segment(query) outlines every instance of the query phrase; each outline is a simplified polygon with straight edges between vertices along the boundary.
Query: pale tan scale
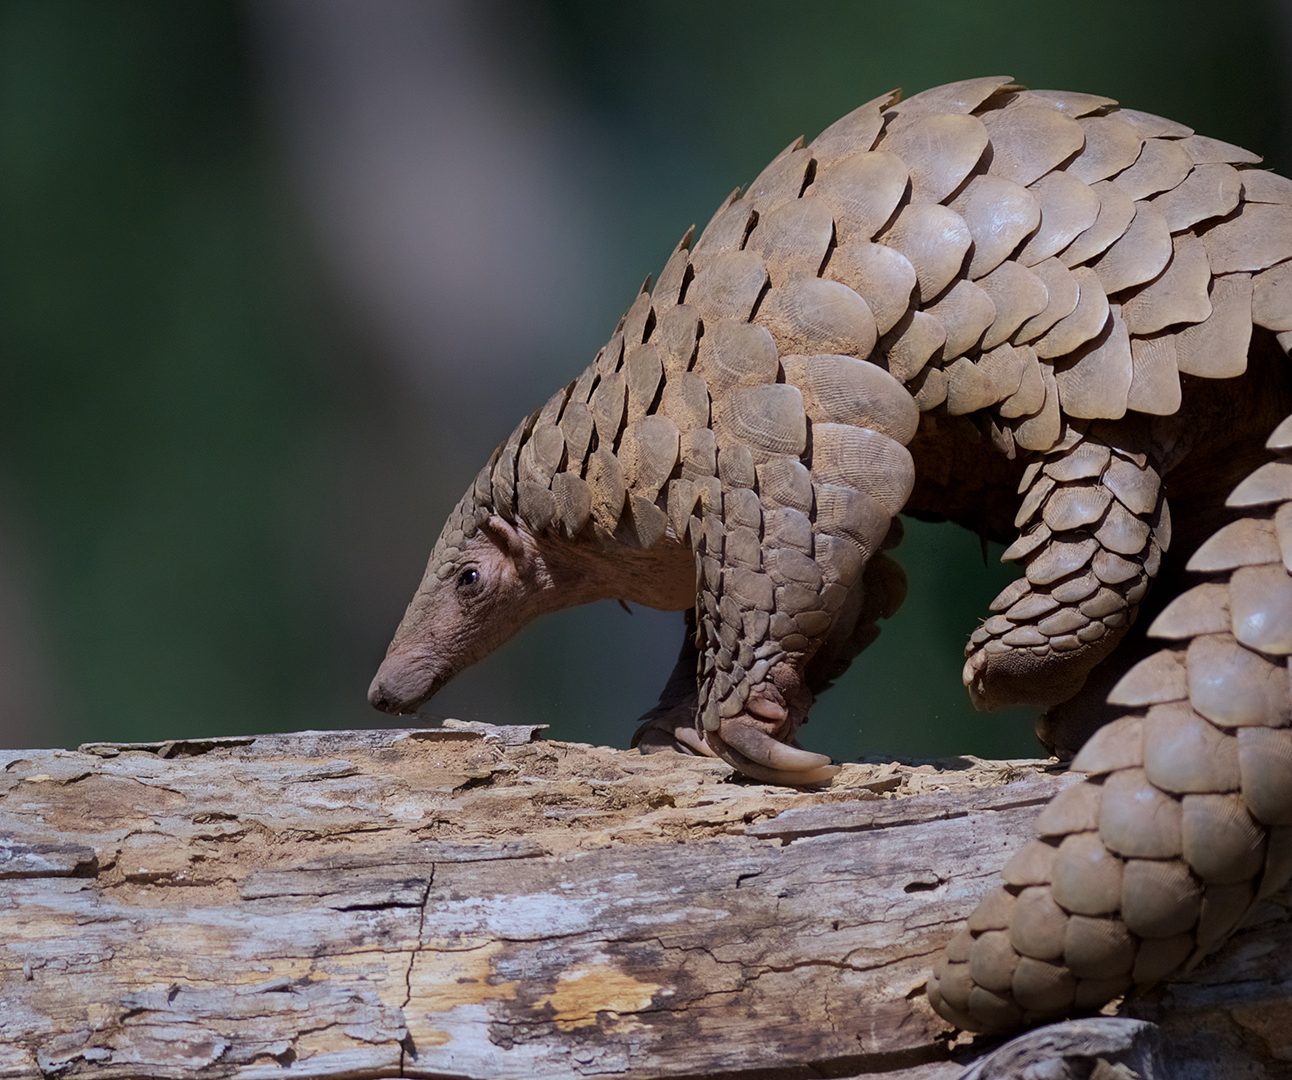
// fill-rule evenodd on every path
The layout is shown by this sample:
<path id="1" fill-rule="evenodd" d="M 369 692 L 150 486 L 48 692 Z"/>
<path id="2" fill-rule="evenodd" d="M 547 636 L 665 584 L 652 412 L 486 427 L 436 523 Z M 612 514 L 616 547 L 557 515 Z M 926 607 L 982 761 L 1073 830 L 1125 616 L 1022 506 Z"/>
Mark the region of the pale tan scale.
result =
<path id="1" fill-rule="evenodd" d="M 591 492 L 587 483 L 580 477 L 570 472 L 562 472 L 554 477 L 551 490 L 555 501 L 557 518 L 563 534 L 568 538 L 574 538 L 582 532 L 591 517 Z"/>
<path id="2" fill-rule="evenodd" d="M 593 452 L 589 460 L 586 478 L 590 492 L 592 517 L 595 523 L 611 533 L 616 528 L 624 508 L 627 491 L 622 468 L 616 456 L 607 448 L 602 447 Z"/>
<path id="3" fill-rule="evenodd" d="M 774 159 L 751 183 L 741 199 L 761 214 L 788 201 L 799 198 L 807 185 L 814 160 L 811 150 L 802 146 L 799 138 L 786 153 Z"/>
<path id="4" fill-rule="evenodd" d="M 1280 564 L 1240 567 L 1231 577 L 1228 584 L 1229 613 L 1231 618 L 1230 630 L 1240 643 L 1269 656 L 1292 656 L 1292 579 Z"/>
<path id="5" fill-rule="evenodd" d="M 1199 165 L 1222 163 L 1257 165 L 1262 161 L 1261 156 L 1238 146 L 1207 136 L 1193 134 L 1180 140 L 1178 144 L 1194 164 Z"/>
<path id="6" fill-rule="evenodd" d="M 835 556 L 822 562 L 827 580 L 840 580 L 850 584 L 859 570 L 864 557 L 877 551 L 888 528 L 892 515 L 874 499 L 850 486 L 814 482 L 816 509 L 816 531 L 842 541 L 844 546 L 834 545 Z M 823 536 L 818 534 L 815 552 L 819 557 Z M 841 558 L 849 547 L 853 550 L 845 560 Z"/>
<path id="7" fill-rule="evenodd" d="M 1108 181 L 1102 181 L 1090 188 L 1100 199 L 1100 210 L 1095 223 L 1081 234 L 1058 256 L 1063 263 L 1071 269 L 1098 257 L 1124 235 L 1135 215 L 1136 203 Z"/>
<path id="8" fill-rule="evenodd" d="M 962 218 L 949 208 L 936 204 L 912 203 L 903 208 L 880 241 L 902 253 L 916 270 L 918 295 L 925 304 L 933 300 L 958 276 L 972 243 L 972 236 Z"/>
<path id="9" fill-rule="evenodd" d="M 1179 802 L 1154 788 L 1141 768 L 1129 767 L 1112 772 L 1103 783 L 1099 819 L 1099 838 L 1109 850 L 1123 857 L 1157 860 L 1177 858 L 1181 853 L 1181 812 Z M 1123 887 L 1123 904 L 1127 893 Z"/>
<path id="10" fill-rule="evenodd" d="M 711 259 L 721 253 L 740 250 L 758 218 L 751 203 L 739 198 L 738 188 L 732 198 L 719 209 L 700 235 L 689 254 L 689 262 L 697 271 L 708 264 Z"/>
<path id="11" fill-rule="evenodd" d="M 1245 807 L 1241 798 L 1230 794 L 1205 792 L 1189 794 L 1182 801 L 1182 853 L 1185 862 L 1195 875 L 1206 884 L 1238 884 L 1250 881 L 1260 874 L 1264 860 L 1264 835 Z"/>
<path id="12" fill-rule="evenodd" d="M 1181 373 L 1212 378 L 1227 378 L 1242 374 L 1246 367 L 1252 329 L 1252 282 L 1249 274 L 1234 274 L 1212 279 L 1210 298 L 1212 311 L 1205 321 L 1185 328 L 1175 336 L 1177 366 Z"/>
<path id="13" fill-rule="evenodd" d="M 1061 319 L 1034 344 L 1037 355 L 1043 359 L 1054 359 L 1072 355 L 1082 346 L 1099 336 L 1109 324 L 1110 309 L 1108 299 L 1097 274 L 1088 267 L 1079 267 L 1071 271 L 1078 285 L 1079 291 L 1077 304 L 1072 313 Z"/>
<path id="14" fill-rule="evenodd" d="M 746 244 L 746 250 L 757 253 L 766 263 L 772 286 L 782 285 L 795 276 L 815 276 L 819 273 L 834 237 L 834 220 L 831 208 L 820 198 L 811 194 L 776 207 L 761 215 Z"/>
<path id="15" fill-rule="evenodd" d="M 743 322 L 750 318 L 768 283 L 766 267 L 762 259 L 752 251 L 737 250 L 717 253 L 700 268 L 687 294 L 687 302 L 694 306 L 700 318 L 706 322 L 719 319 L 729 319 Z"/>
<path id="16" fill-rule="evenodd" d="M 1076 992 L 1076 978 L 1063 964 L 1038 961 L 1025 956 L 1019 959 L 1011 985 L 1011 993 L 1017 1000 L 1026 1001 L 1033 1010 L 1044 1013 L 1068 1011 L 1074 1006 Z"/>
<path id="17" fill-rule="evenodd" d="M 1199 165 L 1176 187 L 1155 197 L 1151 202 L 1163 216 L 1172 232 L 1177 233 L 1209 220 L 1226 216 L 1237 207 L 1244 190 L 1244 177 L 1251 174 L 1241 173 L 1228 164 Z"/>
<path id="18" fill-rule="evenodd" d="M 916 432 L 919 420 L 918 411 L 902 384 L 880 366 L 852 356 L 826 354 L 810 356 L 784 356 L 780 362 L 786 381 L 800 389 L 806 414 L 810 421 L 840 423 L 876 430 L 903 444 L 908 443 Z"/>
<path id="19" fill-rule="evenodd" d="M 1134 126 L 1128 123 L 1119 114 L 1111 116 L 1093 116 L 1080 119 L 1085 141 L 1082 150 L 1073 161 L 1066 166 L 1064 171 L 1072 177 L 1088 185 L 1112 177 L 1133 165 L 1139 156 L 1143 146 L 1143 139 Z"/>
<path id="20" fill-rule="evenodd" d="M 987 351 L 1011 339 L 1026 321 L 1043 313 L 1049 303 L 1049 290 L 1041 277 L 1017 262 L 1004 262 L 976 282 L 994 306 L 995 318 L 983 335 L 982 348 Z M 1080 289 L 1073 284 L 1073 308 Z"/>
<path id="21" fill-rule="evenodd" d="M 1172 256 L 1164 271 L 1154 280 L 1133 294 L 1123 305 L 1123 315 L 1129 332 L 1136 336 L 1147 336 L 1172 325 L 1202 322 L 1210 316 L 1212 308 L 1209 292 L 1212 277 L 1204 246 L 1200 240 L 1191 234 L 1186 233 L 1172 238 Z"/>
<path id="22" fill-rule="evenodd" d="M 1104 520 L 1094 532 L 1102 548 L 1121 555 L 1137 557 L 1147 549 L 1151 532 L 1150 525 L 1128 511 L 1118 503 L 1114 502 L 1109 508 Z"/>
<path id="23" fill-rule="evenodd" d="M 1045 403 L 1046 392 L 1041 365 L 1038 360 L 1034 349 L 1029 346 L 1024 346 L 1016 350 L 1023 360 L 1020 376 L 1020 383 L 1016 392 L 1000 404 L 999 413 L 1003 418 L 1012 419 L 1031 416 L 1039 412 Z"/>
<path id="24" fill-rule="evenodd" d="M 900 206 L 909 186 L 909 171 L 906 164 L 894 154 L 881 150 L 853 154 L 820 171 L 812 188 L 812 194 L 832 210 L 836 229 L 836 239 L 840 246 L 855 241 L 872 239 L 889 223 Z"/>
<path id="25" fill-rule="evenodd" d="M 1231 570 L 1241 566 L 1279 562 L 1282 557 L 1279 539 L 1272 524 L 1264 520 L 1251 518 L 1242 518 L 1223 527 L 1212 535 L 1194 552 L 1187 565 L 1188 570 L 1196 572 L 1213 572 Z"/>
<path id="26" fill-rule="evenodd" d="M 969 962 L 969 973 L 974 982 L 985 989 L 1000 992 L 1011 991 L 1014 969 L 1020 959 L 1010 941 L 1009 934 L 1004 931 L 989 931 L 976 938 Z"/>
<path id="27" fill-rule="evenodd" d="M 1058 167 L 1081 150 L 1086 140 L 1080 122 L 1043 106 L 1024 106 L 1006 113 L 996 112 L 984 114 L 983 122 L 991 138 L 993 154 L 989 169 L 992 173 L 1026 186 Z"/>
<path id="28" fill-rule="evenodd" d="M 623 470 L 625 483 L 635 492 L 650 501 L 654 501 L 672 473 L 680 458 L 680 437 L 678 428 L 672 420 L 662 415 L 650 415 L 632 423 L 626 428 L 617 453 Z"/>
<path id="29" fill-rule="evenodd" d="M 651 410 L 664 377 L 664 369 L 659 350 L 651 344 L 645 344 L 628 351 L 623 368 L 627 391 L 627 416 L 630 423 L 640 419 Z"/>
<path id="30" fill-rule="evenodd" d="M 975 911 L 967 924 L 970 931 L 980 931 L 994 929 L 1001 929 L 1007 926 L 1012 914 L 1015 903 L 1015 897 L 1004 889 L 998 889 L 993 891 Z"/>
<path id="31" fill-rule="evenodd" d="M 768 385 L 736 388 L 717 402 L 715 421 L 720 449 L 725 438 L 737 440 L 763 454 L 804 454 L 807 442 L 807 425 L 800 391 L 792 385 L 772 383 Z"/>
<path id="32" fill-rule="evenodd" d="M 1008 344 L 1002 343 L 981 355 L 976 364 L 990 384 L 993 402 L 1002 402 L 1014 396 L 1021 388 L 1025 370 L 1034 359 L 1023 350 Z"/>
<path id="33" fill-rule="evenodd" d="M 899 130 L 902 126 L 930 113 L 970 113 L 997 94 L 1014 86 L 1011 76 L 983 76 L 927 89 L 892 104 L 889 108 L 891 130 Z"/>
<path id="34" fill-rule="evenodd" d="M 1019 252 L 1018 259 L 1026 265 L 1034 265 L 1059 254 L 1096 222 L 1101 208 L 1100 196 L 1085 183 L 1064 171 L 1047 173 L 1028 189 L 1038 202 L 1041 218 L 1035 233 L 1029 238 Z"/>
<path id="35" fill-rule="evenodd" d="M 946 409 L 949 416 L 969 414 L 985 408 L 999 400 L 991 381 L 973 360 L 962 356 L 946 368 L 947 386 Z"/>
<path id="36" fill-rule="evenodd" d="M 829 484 L 864 483 L 868 497 L 887 510 L 890 517 L 898 512 L 909 496 L 914 483 L 914 466 L 910 453 L 900 443 L 878 431 L 848 425 L 817 423 L 812 427 L 813 447 L 812 473 L 814 481 Z"/>
<path id="37" fill-rule="evenodd" d="M 1241 782 L 1238 740 L 1196 714 L 1186 703 L 1177 702 L 1153 705 L 1149 710 L 1144 739 L 1144 768 L 1147 778 L 1157 789 L 1172 794 L 1233 792 L 1238 790 Z"/>
<path id="38" fill-rule="evenodd" d="M 1286 261 L 1263 271 L 1253 278 L 1252 311 L 1252 320 L 1256 325 L 1275 331 L 1292 331 L 1292 261 Z"/>
<path id="39" fill-rule="evenodd" d="M 1030 267 L 1031 271 L 1040 281 L 1046 290 L 1046 305 L 1040 312 L 1024 321 L 1014 334 L 1012 340 L 1017 344 L 1033 342 L 1050 330 L 1057 322 L 1074 311 L 1078 303 L 1080 288 L 1077 277 L 1057 259 L 1050 257 Z"/>
<path id="40" fill-rule="evenodd" d="M 948 205 L 963 217 L 973 239 L 973 248 L 967 271 L 968 278 L 976 280 L 998 267 L 1037 227 L 1041 219 L 1041 207 L 1036 197 L 1026 188 L 999 176 L 986 174 L 974 177 Z"/>
<path id="41" fill-rule="evenodd" d="M 969 115 L 950 113 L 934 113 L 921 116 L 887 134 L 883 142 L 884 149 L 900 157 L 909 167 L 913 200 L 941 203 L 960 187 L 976 166 L 988 144 L 987 130 L 979 119 Z"/>
<path id="42" fill-rule="evenodd" d="M 558 510 L 556 500 L 548 488 L 532 480 L 520 479 L 516 486 L 516 511 L 527 520 L 533 521 L 535 528 L 545 531 L 550 530 L 557 519 Z"/>
<path id="43" fill-rule="evenodd" d="M 1241 177 L 1243 199 L 1249 202 L 1292 205 L 1292 180 L 1275 173 L 1264 170 L 1250 169 L 1237 174 Z"/>
<path id="44" fill-rule="evenodd" d="M 678 303 L 682 286 L 690 261 L 690 246 L 694 231 L 693 226 L 681 239 L 670 256 L 660 274 L 652 294 L 652 302 L 656 310 L 657 316 Z"/>
<path id="45" fill-rule="evenodd" d="M 617 440 L 625 418 L 626 398 L 626 381 L 621 373 L 617 372 L 604 377 L 593 391 L 589 406 L 599 443 L 604 448 L 613 447 Z"/>
<path id="46" fill-rule="evenodd" d="M 663 361 L 670 372 L 687 370 L 694 360 L 699 333 L 699 316 L 695 309 L 688 305 L 679 305 L 665 311 L 661 316 L 650 341 L 660 349 Z"/>
<path id="47" fill-rule="evenodd" d="M 1049 528 L 1055 531 L 1073 530 L 1097 522 L 1107 510 L 1113 494 L 1104 487 L 1084 485 L 1060 487 L 1047 498 L 1041 518 Z"/>
<path id="48" fill-rule="evenodd" d="M 1094 777 L 1140 767 L 1143 762 L 1143 720 L 1138 716 L 1131 715 L 1116 720 L 1099 729 L 1082 747 L 1072 760 L 1071 768 Z"/>
<path id="49" fill-rule="evenodd" d="M 1279 461 L 1266 463 L 1243 480 L 1234 490 L 1225 502 L 1227 507 L 1252 507 L 1292 501 L 1292 463 Z"/>
<path id="50" fill-rule="evenodd" d="M 1272 204 L 1253 204 L 1238 215 L 1217 224 L 1205 232 L 1202 236 L 1214 274 L 1226 274 L 1236 271 L 1257 271 L 1292 258 L 1292 206 Z"/>
<path id="51" fill-rule="evenodd" d="M 1067 415 L 1083 418 L 1119 418 L 1125 414 L 1132 377 L 1132 357 L 1129 337 L 1118 306 L 1112 305 L 1109 312 L 1109 325 L 1104 333 L 1081 349 L 1074 359 L 1065 359 L 1062 366 L 1056 366 L 1055 373 L 1061 406 Z"/>
<path id="52" fill-rule="evenodd" d="M 1155 415 L 1173 415 L 1180 407 L 1182 396 L 1174 335 L 1165 335 L 1152 338 L 1131 336 L 1132 364 L 1132 379 L 1127 398 L 1128 410 Z"/>
<path id="53" fill-rule="evenodd" d="M 1169 262 L 1172 255 L 1172 239 L 1164 218 L 1149 202 L 1136 203 L 1136 212 L 1125 232 L 1105 253 L 1093 261 L 1092 265 L 1098 274 L 1106 294 L 1111 295 L 1150 281 L 1159 275 Z"/>
<path id="54" fill-rule="evenodd" d="M 1124 868 L 1122 898 L 1120 915 L 1131 933 L 1144 938 L 1161 939 L 1183 934 L 1195 925 L 1201 913 L 1201 890 L 1185 865 L 1175 860 L 1163 861 L 1158 856 L 1143 858 L 1130 858 Z M 1178 848 L 1172 855 L 1180 855 Z"/>
<path id="55" fill-rule="evenodd" d="M 734 320 L 714 320 L 705 323 L 705 332 L 699 343 L 694 372 L 706 381 L 710 397 L 718 398 L 735 386 L 755 386 L 776 381 L 780 369 L 776 343 L 767 327 Z"/>
<path id="56" fill-rule="evenodd" d="M 1245 727 L 1236 733 L 1241 781 L 1241 792 L 1248 809 L 1258 821 L 1270 826 L 1292 826 L 1292 746 L 1285 733 L 1263 727 Z"/>
<path id="57" fill-rule="evenodd" d="M 1119 456 L 1111 458 L 1102 477 L 1103 485 L 1131 512 L 1140 515 L 1151 515 L 1157 507 L 1161 491 L 1161 480 L 1155 469 L 1138 466 L 1135 462 Z"/>
<path id="58" fill-rule="evenodd" d="M 878 334 L 885 335 L 911 310 L 911 297 L 916 284 L 916 273 L 909 261 L 898 250 L 866 240 L 854 240 L 835 249 L 826 264 L 822 276 L 853 288 L 866 302 L 874 317 Z"/>
<path id="59" fill-rule="evenodd" d="M 1001 872 L 1002 879 L 1007 886 L 1021 887 L 1048 883 L 1051 877 L 1056 853 L 1055 847 L 1040 840 L 1030 840 L 1006 862 Z"/>
<path id="60" fill-rule="evenodd" d="M 913 392 L 914 399 L 921 412 L 928 412 L 945 402 L 947 395 L 947 376 L 941 368 L 927 368 L 907 382 Z"/>
<path id="61" fill-rule="evenodd" d="M 965 279 L 960 279 L 944 292 L 935 303 L 926 306 L 925 312 L 937 320 L 945 329 L 946 336 L 943 351 L 944 362 L 965 355 L 976 348 L 986 330 L 996 319 L 996 308 L 988 294 L 976 283 Z"/>
<path id="62" fill-rule="evenodd" d="M 653 318 L 651 297 L 647 289 L 650 281 L 648 277 L 636 299 L 625 315 L 622 330 L 626 351 L 640 345 L 645 339 L 647 325 Z"/>
<path id="63" fill-rule="evenodd" d="M 759 321 L 771 332 L 781 354 L 796 353 L 836 353 L 866 357 L 873 350 L 878 337 L 875 320 L 864 300 L 852 289 L 837 282 L 814 278 L 798 278 L 770 290 L 759 311 Z"/>
<path id="64" fill-rule="evenodd" d="M 1019 421 L 1014 427 L 1014 436 L 1018 445 L 1032 451 L 1045 451 L 1055 445 L 1061 435 L 1062 427 L 1058 388 L 1053 371 L 1048 365 L 1039 365 L 1045 393 L 1044 402 L 1038 411 Z"/>
<path id="65" fill-rule="evenodd" d="M 833 123 L 812 140 L 810 148 L 820 167 L 828 168 L 834 160 L 871 149 L 884 125 L 883 112 L 896 102 L 900 95 L 899 91 L 891 91 L 860 106 Z"/>
<path id="66" fill-rule="evenodd" d="M 1035 585 L 1046 586 L 1083 569 L 1089 564 L 1100 544 L 1098 540 L 1091 538 L 1072 542 L 1055 540 L 1029 562 L 1026 568 L 1027 579 Z"/>
<path id="67" fill-rule="evenodd" d="M 1188 646 L 1189 695 L 1193 708 L 1209 720 L 1225 728 L 1249 726 L 1285 726 L 1292 720 L 1287 665 L 1275 665 L 1240 645 L 1227 633 L 1195 637 Z"/>
<path id="68" fill-rule="evenodd" d="M 1056 904 L 1048 887 L 1033 886 L 1022 890 L 1019 895 L 1009 930 L 1009 939 L 1015 950 L 1024 956 L 1042 960 L 1053 960 L 1061 957 L 1067 917 L 1065 912 Z"/>
<path id="69" fill-rule="evenodd" d="M 1135 953 L 1135 944 L 1121 920 L 1075 915 L 1069 918 L 1064 945 L 1064 961 L 1075 976 L 1081 979 L 1105 979 L 1130 973 Z"/>
<path id="70" fill-rule="evenodd" d="M 1150 139 L 1145 142 L 1139 156 L 1133 164 L 1113 177 L 1112 181 L 1127 195 L 1138 201 L 1175 188 L 1189 175 L 1195 164 L 1178 140 Z"/>
<path id="71" fill-rule="evenodd" d="M 1184 138 L 1194 134 L 1193 129 L 1181 123 L 1136 109 L 1120 108 L 1117 113 L 1118 117 L 1135 128 L 1142 138 Z"/>
<path id="72" fill-rule="evenodd" d="M 711 406 L 708 385 L 699 374 L 689 371 L 681 371 L 670 374 L 664 386 L 660 402 L 660 411 L 671 418 L 682 432 L 708 427 L 711 419 Z"/>
<path id="73" fill-rule="evenodd" d="M 1082 117 L 1117 105 L 1114 99 L 1092 94 L 1072 91 L 1038 90 L 1024 89 L 1014 93 L 1011 99 L 1004 107 L 1006 111 L 1016 108 L 1036 105 L 1050 108 L 1074 118 Z"/>
<path id="74" fill-rule="evenodd" d="M 922 311 L 911 310 L 893 327 L 880 344 L 890 372 L 902 382 L 910 384 L 923 369 L 934 354 L 945 345 L 947 331 L 940 321 Z"/>

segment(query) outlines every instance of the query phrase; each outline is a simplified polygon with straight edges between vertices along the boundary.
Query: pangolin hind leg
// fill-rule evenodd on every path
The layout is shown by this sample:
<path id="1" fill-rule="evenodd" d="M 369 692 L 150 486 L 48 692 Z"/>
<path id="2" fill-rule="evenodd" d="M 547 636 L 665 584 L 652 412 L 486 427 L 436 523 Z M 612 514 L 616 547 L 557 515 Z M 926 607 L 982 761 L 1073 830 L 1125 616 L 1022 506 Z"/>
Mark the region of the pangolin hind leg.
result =
<path id="1" fill-rule="evenodd" d="M 1021 562 L 1025 572 L 991 603 L 992 616 L 971 635 L 963 677 L 974 703 L 982 709 L 1021 703 L 1051 706 L 1076 694 L 1093 668 L 1111 653 L 1128 629 L 1170 542 L 1170 521 L 1159 471 L 1150 449 L 1146 428 L 1094 423 L 1069 428 L 1056 446 L 1029 464 L 1020 484 L 1021 503 L 1015 521 L 1021 535 L 1003 557 Z"/>
<path id="2" fill-rule="evenodd" d="M 1206 579 L 1171 602 L 1149 630 L 1167 645 L 1131 669 L 1109 698 L 1131 711 L 1097 733 L 1072 762 L 1088 777 L 1056 798 L 1038 818 L 1039 838 L 1020 851 L 1003 870 L 1004 883 L 984 900 L 935 966 L 928 993 L 937 1011 L 960 1026 L 992 1032 L 1097 1007 L 1118 995 L 1147 987 L 1196 962 L 1227 939 L 1252 904 L 1292 878 L 1292 702 L 1288 668 L 1292 646 L 1292 416 L 1268 440 L 1280 459 L 1263 465 L 1237 486 L 1227 502 L 1244 516 L 1222 528 L 1196 551 L 1188 568 Z"/>
<path id="3" fill-rule="evenodd" d="M 646 754 L 668 749 L 697 755 L 715 756 L 696 724 L 698 696 L 696 677 L 700 656 L 697 640 L 695 610 L 684 612 L 685 630 L 679 656 L 656 705 L 642 716 L 630 744 Z"/>

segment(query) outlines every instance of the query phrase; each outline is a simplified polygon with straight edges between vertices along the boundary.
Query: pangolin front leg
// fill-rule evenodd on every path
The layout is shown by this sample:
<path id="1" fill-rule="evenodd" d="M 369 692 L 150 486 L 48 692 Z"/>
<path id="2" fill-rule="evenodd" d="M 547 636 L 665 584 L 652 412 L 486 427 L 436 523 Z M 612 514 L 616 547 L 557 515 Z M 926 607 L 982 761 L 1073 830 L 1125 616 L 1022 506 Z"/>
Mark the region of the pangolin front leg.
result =
<path id="1" fill-rule="evenodd" d="M 685 630 L 679 656 L 656 705 L 642 716 L 630 744 L 646 754 L 668 749 L 704 756 L 714 756 L 714 752 L 703 739 L 702 731 L 696 724 L 698 697 L 696 678 L 700 660 L 695 613 L 693 608 L 685 613 Z"/>
<path id="2" fill-rule="evenodd" d="M 812 660 L 833 635 L 852 640 L 865 605 L 856 599 L 867 563 L 879 553 L 914 484 L 914 465 L 906 446 L 916 430 L 919 416 L 911 396 L 893 376 L 875 364 L 844 355 L 781 356 L 782 382 L 745 388 L 720 401 L 714 425 L 715 483 L 703 500 L 692 530 L 699 573 L 698 621 L 701 645 L 698 715 L 708 744 L 745 774 L 765 780 L 803 784 L 823 781 L 836 771 L 825 758 L 792 745 L 814 697 Z M 881 596 L 895 592 L 889 582 Z"/>

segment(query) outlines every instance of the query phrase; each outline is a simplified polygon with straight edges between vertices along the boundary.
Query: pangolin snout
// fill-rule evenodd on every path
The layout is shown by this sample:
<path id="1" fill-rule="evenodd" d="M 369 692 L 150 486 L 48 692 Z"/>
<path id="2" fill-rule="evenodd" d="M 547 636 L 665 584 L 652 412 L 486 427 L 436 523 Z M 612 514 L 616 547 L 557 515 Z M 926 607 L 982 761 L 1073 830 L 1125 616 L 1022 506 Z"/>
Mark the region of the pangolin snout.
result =
<path id="1" fill-rule="evenodd" d="M 395 714 L 414 712 L 424 702 L 430 698 L 438 687 L 439 682 L 434 673 L 423 663 L 419 663 L 405 656 L 394 654 L 385 659 L 379 668 L 368 690 L 368 700 L 371 705 L 384 712 Z"/>

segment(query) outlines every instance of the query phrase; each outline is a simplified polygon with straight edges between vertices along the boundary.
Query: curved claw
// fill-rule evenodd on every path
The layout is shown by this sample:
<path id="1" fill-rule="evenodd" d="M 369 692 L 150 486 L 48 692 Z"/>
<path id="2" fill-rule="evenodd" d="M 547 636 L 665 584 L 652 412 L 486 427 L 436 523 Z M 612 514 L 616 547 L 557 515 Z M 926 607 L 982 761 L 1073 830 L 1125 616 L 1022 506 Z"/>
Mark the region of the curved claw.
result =
<path id="1" fill-rule="evenodd" d="M 796 786 L 810 786 L 829 782 L 839 770 L 839 766 L 833 765 L 829 757 L 780 742 L 758 726 L 753 717 L 743 714 L 721 722 L 719 730 L 708 733 L 708 738 L 714 742 L 718 755 L 745 775 L 766 782 Z"/>
<path id="2" fill-rule="evenodd" d="M 645 717 L 632 737 L 631 744 L 645 754 L 669 750 L 712 758 L 717 756 L 713 748 L 709 746 L 695 726 L 695 709 L 692 703 L 665 710 L 654 710 Z"/>

